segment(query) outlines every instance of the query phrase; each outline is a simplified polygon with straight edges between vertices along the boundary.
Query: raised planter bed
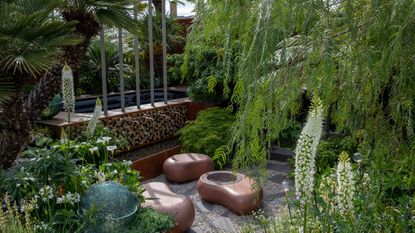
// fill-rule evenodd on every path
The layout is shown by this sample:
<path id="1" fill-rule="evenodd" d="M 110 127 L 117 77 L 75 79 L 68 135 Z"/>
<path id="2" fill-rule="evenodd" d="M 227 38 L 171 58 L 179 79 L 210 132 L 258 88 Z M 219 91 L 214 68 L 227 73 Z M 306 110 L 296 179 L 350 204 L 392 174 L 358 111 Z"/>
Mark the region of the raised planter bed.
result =
<path id="1" fill-rule="evenodd" d="M 174 147 L 173 147 L 154 154 L 147 157 L 143 158 L 133 161 L 132 168 L 136 170 L 140 171 L 140 174 L 143 180 L 147 180 L 155 177 L 163 173 L 163 164 L 166 159 L 176 154 L 179 154 L 181 146 L 179 145 Z"/>

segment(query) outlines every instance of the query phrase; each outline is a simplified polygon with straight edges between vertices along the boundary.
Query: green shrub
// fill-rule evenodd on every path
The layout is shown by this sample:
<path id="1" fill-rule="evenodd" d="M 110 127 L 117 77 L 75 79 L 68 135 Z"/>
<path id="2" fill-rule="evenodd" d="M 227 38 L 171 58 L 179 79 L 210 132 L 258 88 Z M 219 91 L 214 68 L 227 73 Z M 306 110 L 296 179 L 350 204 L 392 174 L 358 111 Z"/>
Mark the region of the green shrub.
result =
<path id="1" fill-rule="evenodd" d="M 141 208 L 138 212 L 136 217 L 134 223 L 132 223 L 130 229 L 126 233 L 161 233 L 173 228 L 174 226 L 174 221 L 172 217 L 168 214 L 162 213 L 150 208 Z"/>
<path id="2" fill-rule="evenodd" d="M 182 66 L 183 62 L 183 54 L 168 54 L 167 56 L 168 76 L 168 84 L 171 85 L 178 85 L 182 84 L 184 80 L 182 79 L 180 67 Z"/>
<path id="3" fill-rule="evenodd" d="M 188 152 L 192 152 L 203 153 L 213 157 L 216 149 L 229 143 L 230 137 L 230 129 L 236 117 L 226 110 L 217 108 L 211 108 L 200 112 L 199 112 L 196 120 L 189 123 L 183 128 L 180 131 L 180 138 L 182 145 L 183 151 Z M 215 161 L 218 166 L 219 164 Z"/>
<path id="4" fill-rule="evenodd" d="M 188 94 L 191 100 L 199 102 L 210 103 L 220 103 L 224 101 L 223 95 L 218 91 L 209 91 L 208 86 L 208 78 L 203 78 L 196 80 L 188 89 Z"/>
<path id="5" fill-rule="evenodd" d="M 230 61 L 234 59 L 234 56 L 225 63 L 223 57 L 224 50 L 220 47 L 215 49 L 207 49 L 200 51 L 186 50 L 184 57 L 183 64 L 181 67 L 183 81 L 184 80 L 188 81 L 189 85 L 189 89 L 188 93 L 190 98 L 195 101 L 215 103 L 222 103 L 226 101 L 227 97 L 231 96 L 231 92 L 233 85 L 234 63 Z"/>
<path id="6" fill-rule="evenodd" d="M 294 149 L 295 145 L 296 142 L 301 132 L 302 126 L 301 128 L 301 123 L 295 120 L 288 119 L 285 124 L 285 126 L 281 131 L 276 138 L 276 142 L 277 142 L 279 146 Z"/>
<path id="7" fill-rule="evenodd" d="M 101 64 L 100 49 L 100 40 L 94 40 L 89 47 L 80 68 L 80 77 L 77 89 L 77 94 L 102 94 Z M 106 41 L 105 44 L 105 59 L 106 65 L 107 87 L 108 92 L 118 92 L 120 83 L 119 76 L 119 57 L 117 44 Z M 135 80 L 134 61 L 130 58 L 134 56 L 133 49 L 124 53 L 124 62 L 123 66 L 125 90 L 135 90 L 136 81 Z M 148 69 L 142 65 L 140 67 L 140 85 L 141 89 L 145 89 L 149 87 L 148 78 Z"/>
<path id="8" fill-rule="evenodd" d="M 332 136 L 325 140 L 321 140 L 318 146 L 317 151 L 316 163 L 317 173 L 321 174 L 326 172 L 337 164 L 338 160 L 338 155 L 343 151 L 345 151 L 352 155 L 357 152 L 358 144 L 356 137 L 350 136 L 343 137 L 337 136 Z"/>

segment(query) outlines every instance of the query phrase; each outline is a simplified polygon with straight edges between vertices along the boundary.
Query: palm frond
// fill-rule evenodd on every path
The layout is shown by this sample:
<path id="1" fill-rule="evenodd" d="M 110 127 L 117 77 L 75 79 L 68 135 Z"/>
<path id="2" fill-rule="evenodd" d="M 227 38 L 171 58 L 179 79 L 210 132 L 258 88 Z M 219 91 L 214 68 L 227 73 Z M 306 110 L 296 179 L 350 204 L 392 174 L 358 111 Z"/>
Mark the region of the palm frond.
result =
<path id="1" fill-rule="evenodd" d="M 6 21 L 0 25 L 0 72 L 12 75 L 19 74 L 27 74 L 32 76 L 36 76 L 49 69 L 54 62 L 55 57 L 60 48 L 65 45 L 72 45 L 80 42 L 82 39 L 71 32 L 75 22 L 66 23 L 54 20 L 50 18 L 52 12 L 56 3 L 49 5 L 46 4 L 47 1 L 22 0 L 14 4 L 10 4 L 0 11 L 0 17 Z"/>
<path id="2" fill-rule="evenodd" d="M 13 83 L 10 79 L 0 76 L 0 105 L 1 105 L 11 100 L 14 92 L 14 87 Z"/>
<path id="3" fill-rule="evenodd" d="M 28 15 L 34 14 L 40 12 L 45 12 L 50 13 L 60 5 L 62 1 L 58 0 L 53 1 L 47 0 L 19 0 L 15 2 L 16 8 L 16 10 L 23 14 Z"/>
<path id="4" fill-rule="evenodd" d="M 101 8 L 96 10 L 95 13 L 97 19 L 101 24 L 114 27 L 126 29 L 128 31 L 134 34 L 138 34 L 140 29 L 139 26 L 138 22 L 131 17 L 131 15 L 126 12 L 125 9 L 116 7 L 109 7 L 107 8 Z"/>
<path id="5" fill-rule="evenodd" d="M 134 34 L 138 34 L 139 30 L 139 26 L 136 20 L 133 19 L 133 14 L 138 1 L 128 0 L 114 0 L 110 1 L 98 0 L 80 0 L 76 1 L 72 0 L 66 0 L 61 4 L 61 8 L 66 11 L 78 14 L 94 14 L 97 20 L 100 24 L 112 27 L 122 28 Z"/>

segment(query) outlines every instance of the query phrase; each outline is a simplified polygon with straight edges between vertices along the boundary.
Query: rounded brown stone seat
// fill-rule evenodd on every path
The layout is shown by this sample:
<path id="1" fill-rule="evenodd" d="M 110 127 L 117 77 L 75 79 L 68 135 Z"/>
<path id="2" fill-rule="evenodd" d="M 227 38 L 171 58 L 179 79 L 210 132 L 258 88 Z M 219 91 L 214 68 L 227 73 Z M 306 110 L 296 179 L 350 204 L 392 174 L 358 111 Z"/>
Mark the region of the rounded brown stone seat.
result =
<path id="1" fill-rule="evenodd" d="M 144 185 L 145 190 L 143 194 L 145 198 L 152 198 L 145 200 L 144 206 L 149 206 L 153 208 L 158 211 L 166 213 L 171 215 L 175 218 L 176 225 L 173 229 L 172 232 L 176 233 L 187 232 L 191 227 L 195 218 L 195 211 L 194 206 L 190 198 L 172 192 L 168 186 L 164 183 L 160 182 L 151 182 Z"/>
<path id="2" fill-rule="evenodd" d="M 198 181 L 197 185 L 197 189 L 202 199 L 208 202 L 219 204 L 224 206 L 236 214 L 241 215 L 250 213 L 258 208 L 262 202 L 263 194 L 262 188 L 255 186 L 255 180 L 239 173 L 234 173 L 230 171 L 212 171 L 202 175 Z"/>
<path id="3" fill-rule="evenodd" d="M 200 176 L 205 173 L 214 170 L 214 164 L 212 160 L 208 155 L 195 153 L 185 153 L 181 154 L 178 154 L 171 157 L 166 160 L 163 165 L 163 170 L 166 178 L 171 181 L 179 183 L 187 182 L 199 179 Z"/>

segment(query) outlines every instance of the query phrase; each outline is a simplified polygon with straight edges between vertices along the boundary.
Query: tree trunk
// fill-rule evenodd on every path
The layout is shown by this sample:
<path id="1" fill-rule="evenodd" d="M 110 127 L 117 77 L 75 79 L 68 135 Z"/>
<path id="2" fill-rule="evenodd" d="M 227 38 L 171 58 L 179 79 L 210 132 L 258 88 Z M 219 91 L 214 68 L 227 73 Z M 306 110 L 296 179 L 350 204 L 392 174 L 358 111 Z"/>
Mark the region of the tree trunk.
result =
<path id="1" fill-rule="evenodd" d="M 153 4 L 156 11 L 156 12 L 161 13 L 162 9 L 162 0 L 153 0 Z"/>
<path id="2" fill-rule="evenodd" d="M 0 117 L 1 121 L 0 130 L 1 128 L 0 137 L 0 169 L 5 169 L 11 166 L 15 160 L 17 156 L 21 150 L 26 144 L 30 138 L 31 126 L 28 116 L 25 110 L 23 98 L 23 91 L 24 83 L 20 81 L 24 78 L 17 78 L 18 83 L 16 83 L 16 93 L 12 101 L 4 105 L 2 110 L 0 110 Z"/>

